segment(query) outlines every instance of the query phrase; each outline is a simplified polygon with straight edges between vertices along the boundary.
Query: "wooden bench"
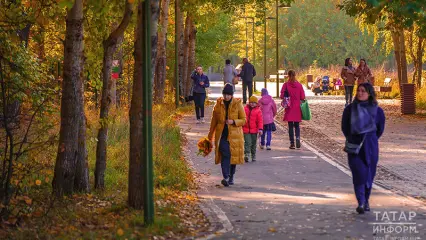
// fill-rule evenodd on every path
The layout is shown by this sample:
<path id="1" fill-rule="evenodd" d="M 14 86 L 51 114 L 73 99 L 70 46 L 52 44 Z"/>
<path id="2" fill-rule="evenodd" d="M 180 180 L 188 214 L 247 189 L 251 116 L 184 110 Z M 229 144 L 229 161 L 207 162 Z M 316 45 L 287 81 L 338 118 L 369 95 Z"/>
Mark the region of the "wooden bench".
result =
<path id="1" fill-rule="evenodd" d="M 382 93 L 387 93 L 389 94 L 392 90 L 392 86 L 390 86 L 390 84 L 392 80 L 392 78 L 385 78 L 383 86 L 374 86 L 374 88 L 375 92 L 379 93 L 384 92 Z"/>

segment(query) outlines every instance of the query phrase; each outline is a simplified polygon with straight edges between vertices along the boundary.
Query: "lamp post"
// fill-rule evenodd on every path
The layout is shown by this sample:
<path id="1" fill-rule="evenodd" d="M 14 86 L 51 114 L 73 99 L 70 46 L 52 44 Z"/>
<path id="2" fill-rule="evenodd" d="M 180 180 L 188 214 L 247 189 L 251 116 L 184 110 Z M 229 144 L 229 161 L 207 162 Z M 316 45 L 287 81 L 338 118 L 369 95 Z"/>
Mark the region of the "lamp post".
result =
<path id="1" fill-rule="evenodd" d="M 264 88 L 267 89 L 267 53 L 267 42 L 266 35 L 267 25 L 267 20 L 276 19 L 273 17 L 266 17 L 266 9 L 265 7 L 264 15 L 265 19 L 264 28 Z"/>
<path id="2" fill-rule="evenodd" d="M 246 56 L 248 59 L 248 29 L 247 24 L 253 24 L 252 27 L 252 32 L 253 50 L 253 65 L 257 64 L 256 63 L 255 52 L 255 24 L 254 17 L 249 17 L 245 16 L 244 19 L 246 19 Z M 254 79 L 254 86 L 254 91 L 256 91 L 256 82 Z M 251 22 L 247 22 L 247 19 L 251 19 L 253 21 Z"/>
<path id="3" fill-rule="evenodd" d="M 290 8 L 290 5 L 288 4 L 284 4 L 278 5 L 279 1 L 280 0 L 276 0 L 276 71 L 277 75 L 276 92 L 278 98 L 279 96 L 279 91 L 280 93 L 279 84 L 279 30 L 279 8 Z"/>

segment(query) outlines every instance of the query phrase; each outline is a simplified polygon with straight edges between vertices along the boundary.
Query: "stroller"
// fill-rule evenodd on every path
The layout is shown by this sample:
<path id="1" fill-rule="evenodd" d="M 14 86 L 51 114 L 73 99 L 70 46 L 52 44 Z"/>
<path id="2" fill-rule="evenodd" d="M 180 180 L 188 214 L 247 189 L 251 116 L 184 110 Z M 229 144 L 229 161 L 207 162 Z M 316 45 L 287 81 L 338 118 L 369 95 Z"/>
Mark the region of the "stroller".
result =
<path id="1" fill-rule="evenodd" d="M 324 76 L 322 79 L 322 91 L 324 92 L 328 92 L 330 83 L 329 76 Z"/>

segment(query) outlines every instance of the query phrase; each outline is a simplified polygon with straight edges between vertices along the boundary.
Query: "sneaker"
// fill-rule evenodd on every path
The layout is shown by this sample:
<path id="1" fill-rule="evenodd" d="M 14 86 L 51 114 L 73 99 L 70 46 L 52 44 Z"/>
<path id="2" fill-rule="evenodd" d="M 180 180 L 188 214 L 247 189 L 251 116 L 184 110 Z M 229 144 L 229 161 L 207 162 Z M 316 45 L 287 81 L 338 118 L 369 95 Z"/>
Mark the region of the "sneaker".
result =
<path id="1" fill-rule="evenodd" d="M 256 157 L 254 155 L 252 158 L 252 162 L 256 162 Z"/>
<path id="2" fill-rule="evenodd" d="M 224 178 L 221 182 L 221 184 L 225 186 L 226 187 L 230 186 L 229 185 L 229 180 L 225 179 Z"/>
<path id="3" fill-rule="evenodd" d="M 292 149 L 295 149 L 295 147 L 294 143 L 291 143 L 290 147 L 288 148 Z"/>
<path id="4" fill-rule="evenodd" d="M 247 155 L 246 157 L 245 155 L 244 160 L 247 164 L 249 161 L 248 162 L 249 157 Z"/>
<path id="5" fill-rule="evenodd" d="M 270 146 L 266 146 L 266 150 L 271 150 L 271 147 Z"/>
<path id="6" fill-rule="evenodd" d="M 297 139 L 296 142 L 296 148 L 299 149 L 301 148 L 301 144 L 300 140 Z"/>
<path id="7" fill-rule="evenodd" d="M 196 124 L 201 124 L 201 120 L 199 119 L 198 118 Z"/>
<path id="8" fill-rule="evenodd" d="M 260 145 L 260 149 L 264 149 L 265 146 L 264 145 Z"/>
<path id="9" fill-rule="evenodd" d="M 205 123 L 205 119 L 203 118 L 201 118 L 201 123 Z"/>

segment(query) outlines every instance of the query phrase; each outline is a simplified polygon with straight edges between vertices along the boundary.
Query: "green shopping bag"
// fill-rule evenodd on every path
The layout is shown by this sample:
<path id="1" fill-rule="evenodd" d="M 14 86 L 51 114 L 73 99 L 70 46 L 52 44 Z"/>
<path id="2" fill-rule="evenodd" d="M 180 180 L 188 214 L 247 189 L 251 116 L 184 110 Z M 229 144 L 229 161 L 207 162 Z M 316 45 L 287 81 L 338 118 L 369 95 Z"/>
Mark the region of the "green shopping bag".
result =
<path id="1" fill-rule="evenodd" d="M 310 112 L 309 106 L 307 100 L 303 100 L 305 101 L 301 101 L 300 107 L 301 107 L 302 116 L 302 120 L 311 120 L 311 110 Z"/>

